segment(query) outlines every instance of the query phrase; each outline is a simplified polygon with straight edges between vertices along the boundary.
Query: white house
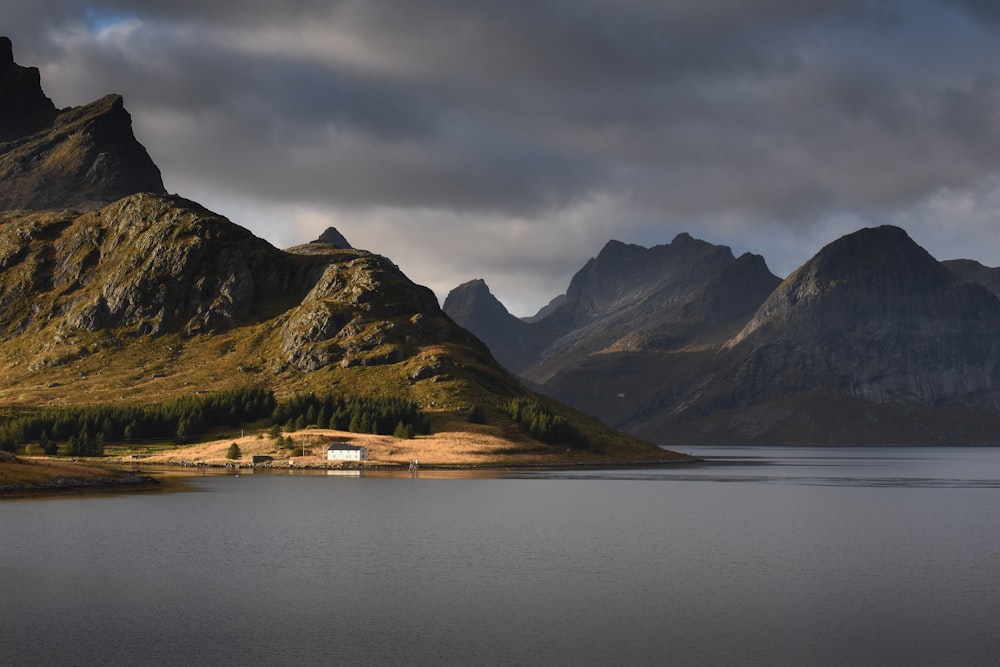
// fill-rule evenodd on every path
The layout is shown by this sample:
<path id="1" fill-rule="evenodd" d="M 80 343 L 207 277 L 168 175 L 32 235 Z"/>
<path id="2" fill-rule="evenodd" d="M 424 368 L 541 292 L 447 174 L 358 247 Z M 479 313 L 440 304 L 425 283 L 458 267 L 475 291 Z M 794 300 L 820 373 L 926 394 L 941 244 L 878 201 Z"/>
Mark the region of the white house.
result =
<path id="1" fill-rule="evenodd" d="M 356 446 L 343 443 L 334 443 L 328 446 L 326 459 L 331 460 L 348 460 L 359 461 L 366 460 L 367 456 L 367 449 L 363 446 Z"/>

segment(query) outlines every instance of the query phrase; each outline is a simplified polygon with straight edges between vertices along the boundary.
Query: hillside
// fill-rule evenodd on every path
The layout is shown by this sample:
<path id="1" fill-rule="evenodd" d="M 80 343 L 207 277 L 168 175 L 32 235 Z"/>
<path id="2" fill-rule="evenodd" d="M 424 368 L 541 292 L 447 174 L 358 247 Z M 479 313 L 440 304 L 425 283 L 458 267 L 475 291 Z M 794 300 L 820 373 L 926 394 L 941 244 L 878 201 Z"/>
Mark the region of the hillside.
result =
<path id="1" fill-rule="evenodd" d="M 522 440 L 529 427 L 513 422 L 503 407 L 515 397 L 533 401 L 586 435 L 586 443 L 551 442 L 542 450 L 554 464 L 565 458 L 567 443 L 605 460 L 661 460 L 673 454 L 621 435 L 552 401 L 530 394 L 494 360 L 486 347 L 444 314 L 431 291 L 410 281 L 390 259 L 351 247 L 334 229 L 316 241 L 282 251 L 230 221 L 187 199 L 164 193 L 158 172 L 134 136 L 120 97 L 112 96 L 83 107 L 57 112 L 38 86 L 37 71 L 14 64 L 8 40 L 0 43 L 0 108 L 12 121 L 0 150 L 0 172 L 5 178 L 0 211 L 0 406 L 13 418 L 56 406 L 151 405 L 183 396 L 209 396 L 235 388 L 258 387 L 274 393 L 279 401 L 303 394 L 386 397 L 416 402 L 433 425 L 452 425 L 473 412 L 498 439 Z M 85 430 L 113 433 L 109 416 L 104 424 L 87 424 Z"/>

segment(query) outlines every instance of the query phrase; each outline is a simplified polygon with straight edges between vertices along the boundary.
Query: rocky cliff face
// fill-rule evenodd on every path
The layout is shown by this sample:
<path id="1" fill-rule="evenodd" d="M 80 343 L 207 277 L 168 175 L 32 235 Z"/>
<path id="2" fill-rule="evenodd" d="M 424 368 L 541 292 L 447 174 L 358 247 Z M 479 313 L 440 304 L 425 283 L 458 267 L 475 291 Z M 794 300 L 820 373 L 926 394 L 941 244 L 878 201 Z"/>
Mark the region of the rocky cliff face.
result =
<path id="1" fill-rule="evenodd" d="M 39 70 L 35 68 L 21 67 L 14 62 L 12 43 L 8 38 L 0 36 L 0 142 L 5 142 L 23 136 L 32 134 L 49 126 L 57 115 L 57 111 L 51 100 L 44 95 L 41 88 Z"/>
<path id="2" fill-rule="evenodd" d="M 892 226 L 861 230 L 827 246 L 780 285 L 738 336 L 727 346 L 737 354 L 741 368 L 735 380 L 735 400 L 746 402 L 799 391 L 825 392 L 879 403 L 902 402 L 931 406 L 952 402 L 965 402 L 993 410 L 1000 408 L 1000 339 L 1000 300 L 981 285 L 964 282 L 912 241 L 903 230 Z"/>
<path id="3" fill-rule="evenodd" d="M 160 172 L 132 133 L 131 120 L 120 96 L 111 95 L 81 107 L 58 111 L 42 91 L 37 69 L 21 67 L 14 62 L 11 44 L 8 38 L 0 38 L 0 183 L 0 210 L 28 210 L 95 209 L 128 195 L 142 192 L 165 193 Z"/>

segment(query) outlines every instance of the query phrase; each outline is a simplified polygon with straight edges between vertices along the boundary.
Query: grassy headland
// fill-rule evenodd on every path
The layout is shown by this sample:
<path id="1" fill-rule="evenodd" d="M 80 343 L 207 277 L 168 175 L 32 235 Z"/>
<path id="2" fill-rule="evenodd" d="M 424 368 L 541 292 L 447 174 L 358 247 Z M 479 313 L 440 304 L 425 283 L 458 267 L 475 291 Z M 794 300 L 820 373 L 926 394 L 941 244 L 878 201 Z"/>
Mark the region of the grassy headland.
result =
<path id="1" fill-rule="evenodd" d="M 132 490 L 155 487 L 156 482 L 151 478 L 115 470 L 71 462 L 48 459 L 23 459 L 6 452 L 0 452 L 0 498 L 39 495 L 51 495 L 91 491 Z"/>

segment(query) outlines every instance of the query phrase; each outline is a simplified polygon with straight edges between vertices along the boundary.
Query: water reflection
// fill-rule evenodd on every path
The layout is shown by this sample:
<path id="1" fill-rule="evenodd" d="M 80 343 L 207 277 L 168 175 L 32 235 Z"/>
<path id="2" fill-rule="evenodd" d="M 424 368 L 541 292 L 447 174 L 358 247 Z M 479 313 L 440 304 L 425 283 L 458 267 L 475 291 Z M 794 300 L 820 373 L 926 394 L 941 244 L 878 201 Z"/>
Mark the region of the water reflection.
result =
<path id="1" fill-rule="evenodd" d="M 142 466 L 141 473 L 167 477 L 265 475 L 280 475 L 391 479 L 531 479 L 610 480 L 665 482 L 737 483 L 779 485 L 852 487 L 973 488 L 1000 489 L 1000 448 L 987 447 L 689 447 L 684 450 L 702 459 L 703 463 L 648 467 L 601 468 L 583 467 L 566 469 L 534 468 L 438 469 L 422 466 L 419 471 L 376 469 L 245 468 L 236 470 L 205 467 L 195 469 L 160 466 Z"/>
<path id="2" fill-rule="evenodd" d="M 987 447 L 739 447 L 689 447 L 688 452 L 702 459 L 704 463 L 661 468 L 621 470 L 520 471 L 508 473 L 508 477 L 626 480 L 852 487 L 969 488 L 1000 488 L 1000 469 L 995 465 L 1000 449 Z"/>

